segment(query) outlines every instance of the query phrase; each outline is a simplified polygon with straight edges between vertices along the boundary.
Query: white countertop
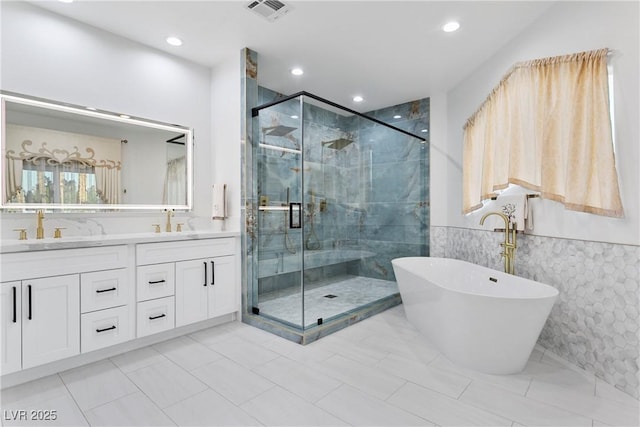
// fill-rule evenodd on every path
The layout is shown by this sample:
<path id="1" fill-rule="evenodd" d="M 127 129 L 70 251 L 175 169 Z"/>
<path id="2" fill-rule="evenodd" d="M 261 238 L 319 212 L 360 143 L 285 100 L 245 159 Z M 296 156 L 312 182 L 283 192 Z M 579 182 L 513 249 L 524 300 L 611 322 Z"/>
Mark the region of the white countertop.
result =
<path id="1" fill-rule="evenodd" d="M 152 233 L 154 232 L 104 235 L 80 236 L 73 236 L 58 238 L 53 238 L 22 240 L 5 240 L 0 242 L 0 253 L 9 253 L 65 249 L 82 248 L 117 245 L 192 240 L 213 238 L 234 237 L 240 236 L 240 232 L 236 231 L 197 231 L 188 230 L 180 232 L 172 232 Z"/>

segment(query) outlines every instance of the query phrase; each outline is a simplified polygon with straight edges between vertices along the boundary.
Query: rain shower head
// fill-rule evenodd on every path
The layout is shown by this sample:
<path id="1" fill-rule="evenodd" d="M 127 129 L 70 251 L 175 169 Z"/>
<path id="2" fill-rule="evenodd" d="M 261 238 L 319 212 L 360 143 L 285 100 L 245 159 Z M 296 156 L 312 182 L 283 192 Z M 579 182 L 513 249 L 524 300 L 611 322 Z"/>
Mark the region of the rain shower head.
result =
<path id="1" fill-rule="evenodd" d="M 268 127 L 262 129 L 265 135 L 274 136 L 281 137 L 279 136 L 284 136 L 292 132 L 298 128 L 279 125 L 278 126 Z"/>
<path id="2" fill-rule="evenodd" d="M 349 145 L 354 142 L 352 139 L 342 138 L 338 138 L 338 139 L 327 141 L 322 142 L 323 147 L 325 145 L 329 148 L 337 150 L 341 150 L 348 146 Z"/>

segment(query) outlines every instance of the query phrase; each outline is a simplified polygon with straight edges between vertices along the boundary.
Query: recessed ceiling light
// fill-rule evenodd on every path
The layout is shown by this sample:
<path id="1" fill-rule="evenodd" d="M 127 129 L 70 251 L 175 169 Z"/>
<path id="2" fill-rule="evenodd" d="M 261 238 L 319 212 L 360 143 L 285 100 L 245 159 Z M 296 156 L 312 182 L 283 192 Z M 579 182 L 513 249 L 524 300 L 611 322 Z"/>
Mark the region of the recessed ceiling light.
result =
<path id="1" fill-rule="evenodd" d="M 289 116 L 293 119 L 298 119 L 299 117 L 300 116 L 294 115 Z"/>
<path id="2" fill-rule="evenodd" d="M 304 74 L 304 71 L 300 68 L 294 68 L 290 70 L 291 74 L 296 75 L 294 76 L 299 76 Z"/>
<path id="3" fill-rule="evenodd" d="M 353 101 L 358 103 L 363 101 L 365 99 L 362 96 L 358 95 L 353 97 Z"/>
<path id="4" fill-rule="evenodd" d="M 459 29 L 460 28 L 460 24 L 456 21 L 452 21 L 447 23 L 442 27 L 443 31 L 448 32 L 453 32 Z"/>
<path id="5" fill-rule="evenodd" d="M 180 46 L 184 43 L 183 42 L 180 38 L 174 36 L 170 36 L 166 38 L 166 42 L 169 44 L 173 46 Z"/>
<path id="6" fill-rule="evenodd" d="M 422 129 L 421 132 L 423 133 L 427 133 L 428 131 L 428 129 Z"/>
<path id="7" fill-rule="evenodd" d="M 394 115 L 393 118 L 395 119 L 399 119 L 403 117 L 400 115 Z"/>

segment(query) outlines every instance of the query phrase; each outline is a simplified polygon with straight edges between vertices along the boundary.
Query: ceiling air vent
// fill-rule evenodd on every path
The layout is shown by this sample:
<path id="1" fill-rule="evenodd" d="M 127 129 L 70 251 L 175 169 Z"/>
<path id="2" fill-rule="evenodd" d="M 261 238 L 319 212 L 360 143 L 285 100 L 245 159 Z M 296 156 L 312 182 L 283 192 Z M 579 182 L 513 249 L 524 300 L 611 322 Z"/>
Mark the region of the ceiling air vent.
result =
<path id="1" fill-rule="evenodd" d="M 254 0 L 247 5 L 248 9 L 256 13 L 265 18 L 269 21 L 272 22 L 278 19 L 282 16 L 286 14 L 291 10 L 290 6 L 285 4 L 278 0 Z"/>

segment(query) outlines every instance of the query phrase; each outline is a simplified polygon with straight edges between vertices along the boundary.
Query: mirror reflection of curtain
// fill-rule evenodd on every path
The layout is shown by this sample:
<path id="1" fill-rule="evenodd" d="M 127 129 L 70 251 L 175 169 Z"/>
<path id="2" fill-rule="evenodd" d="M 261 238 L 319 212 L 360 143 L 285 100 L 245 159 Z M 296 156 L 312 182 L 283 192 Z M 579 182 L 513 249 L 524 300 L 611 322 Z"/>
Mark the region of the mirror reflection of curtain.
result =
<path id="1" fill-rule="evenodd" d="M 106 203 L 111 204 L 119 204 L 120 202 L 121 185 L 120 180 L 120 167 L 114 167 L 103 165 L 105 166 L 96 166 L 95 170 L 95 174 L 99 197 Z"/>
<path id="2" fill-rule="evenodd" d="M 7 156 L 6 159 L 7 170 L 6 185 L 6 196 L 8 201 L 12 201 L 18 203 L 24 203 L 24 193 L 22 189 L 23 160 L 19 159 L 11 158 Z"/>
<path id="3" fill-rule="evenodd" d="M 165 182 L 163 198 L 163 204 L 176 205 L 186 204 L 186 196 L 185 192 L 186 186 L 186 157 L 183 156 L 178 158 L 167 161 L 167 170 L 165 178 Z"/>

